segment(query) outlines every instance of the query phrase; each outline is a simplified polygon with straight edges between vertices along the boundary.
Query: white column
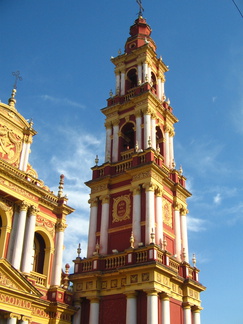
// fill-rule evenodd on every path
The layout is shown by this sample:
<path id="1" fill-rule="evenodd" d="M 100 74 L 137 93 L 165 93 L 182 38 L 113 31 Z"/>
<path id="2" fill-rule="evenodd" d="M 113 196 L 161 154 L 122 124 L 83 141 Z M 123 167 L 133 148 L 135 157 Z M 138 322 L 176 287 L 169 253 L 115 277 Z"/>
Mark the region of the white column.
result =
<path id="1" fill-rule="evenodd" d="M 158 97 L 161 101 L 161 80 L 159 77 L 157 80 L 158 89 L 157 94 L 158 92 Z"/>
<path id="2" fill-rule="evenodd" d="M 20 324 L 28 324 L 30 320 L 29 318 L 26 318 L 26 316 L 22 316 L 21 320 L 17 323 Z"/>
<path id="3" fill-rule="evenodd" d="M 81 301 L 76 301 L 74 304 L 77 309 L 78 307 L 78 309 L 74 315 L 73 316 L 72 324 L 81 324 Z"/>
<path id="4" fill-rule="evenodd" d="M 147 112 L 145 112 L 144 117 L 144 149 L 147 149 L 149 147 L 148 143 L 149 139 L 151 136 L 151 115 Z"/>
<path id="5" fill-rule="evenodd" d="M 137 186 L 137 187 L 133 189 L 133 222 L 132 227 L 133 235 L 135 240 L 134 243 L 134 247 L 137 248 L 139 243 L 141 242 L 141 223 L 140 225 L 141 219 L 141 191 L 139 186 Z"/>
<path id="6" fill-rule="evenodd" d="M 201 308 L 200 307 L 196 307 L 196 306 L 192 308 L 192 312 L 193 324 L 201 324 L 200 313 Z"/>
<path id="7" fill-rule="evenodd" d="M 148 81 L 150 84 L 151 80 L 151 68 L 149 65 L 147 70 L 148 76 Z"/>
<path id="8" fill-rule="evenodd" d="M 57 286 L 59 287 L 61 282 L 61 278 L 62 260 L 63 253 L 64 235 L 64 231 L 66 227 L 66 224 L 60 221 L 57 223 L 56 224 L 56 232 L 55 245 L 54 260 L 52 270 L 52 275 L 51 286 Z"/>
<path id="9" fill-rule="evenodd" d="M 142 149 L 142 134 L 141 129 L 142 131 L 141 126 L 141 116 L 139 111 L 136 115 L 136 143 L 138 144 L 138 148 L 141 149 Z"/>
<path id="10" fill-rule="evenodd" d="M 119 124 L 118 126 L 119 121 L 115 121 L 115 124 L 113 124 L 113 138 L 112 155 L 112 162 L 117 162 L 118 160 L 118 154 L 119 138 L 118 134 L 119 130 Z"/>
<path id="11" fill-rule="evenodd" d="M 175 209 L 174 213 L 175 219 L 175 253 L 179 262 L 181 259 L 181 252 L 182 254 L 181 248 L 182 244 L 181 239 L 181 230 L 180 213 L 180 206 L 177 204 L 175 204 Z"/>
<path id="12" fill-rule="evenodd" d="M 158 324 L 158 296 L 156 291 L 151 291 L 153 292 L 147 292 L 147 323 L 150 324 Z"/>
<path id="13" fill-rule="evenodd" d="M 117 73 L 116 76 L 116 95 L 119 95 L 120 93 L 120 79 L 121 81 L 120 73 Z"/>
<path id="14" fill-rule="evenodd" d="M 155 118 L 157 118 L 153 115 L 152 114 L 151 123 L 151 141 L 152 147 L 155 151 L 156 149 L 156 122 Z"/>
<path id="15" fill-rule="evenodd" d="M 34 240 L 35 230 L 36 216 L 39 211 L 35 206 L 31 206 L 30 209 L 30 213 L 27 217 L 25 232 L 24 243 L 23 251 L 23 255 L 21 267 L 21 271 L 25 273 L 29 273 L 32 269 L 33 265 L 33 252 Z"/>
<path id="16" fill-rule="evenodd" d="M 142 65 L 140 64 L 139 63 L 137 67 L 138 69 L 138 84 L 139 86 L 142 82 Z"/>
<path id="17" fill-rule="evenodd" d="M 19 216 L 19 211 L 17 210 L 17 206 L 15 206 L 14 218 L 13 219 L 13 224 L 10 235 L 9 248 L 8 246 L 7 260 L 11 263 L 12 263 L 12 259 L 13 251 L 15 243 L 16 238 L 16 234 L 18 226 Z"/>
<path id="18" fill-rule="evenodd" d="M 111 125 L 112 124 L 108 123 L 104 126 L 106 126 L 106 140 L 105 157 L 105 162 L 109 161 L 111 158 L 111 138 L 112 130 Z"/>
<path id="19" fill-rule="evenodd" d="M 166 127 L 165 134 L 165 163 L 167 167 L 170 167 L 170 159 L 171 161 L 170 156 L 169 141 L 169 133 L 167 128 Z"/>
<path id="20" fill-rule="evenodd" d="M 97 298 L 94 298 L 90 299 L 90 309 L 89 324 L 98 324 L 99 322 L 99 299 Z"/>
<path id="21" fill-rule="evenodd" d="M 163 215 L 162 210 L 163 212 L 162 201 L 162 193 L 163 193 L 162 189 L 158 188 L 157 187 L 156 194 L 156 225 L 157 223 L 156 230 L 156 237 L 155 241 L 158 245 L 162 246 L 163 242 Z"/>
<path id="22" fill-rule="evenodd" d="M 23 167 L 22 170 L 25 171 L 27 170 L 28 163 L 29 159 L 30 147 L 30 143 L 28 143 L 30 142 L 26 143 L 26 147 L 25 156 L 23 163 Z"/>
<path id="23" fill-rule="evenodd" d="M 109 215 L 109 195 L 104 195 L 106 196 L 101 197 L 102 201 L 101 221 L 100 238 L 100 254 L 107 254 L 108 246 L 108 233 Z"/>
<path id="24" fill-rule="evenodd" d="M 137 299 L 135 291 L 134 293 L 128 293 L 127 295 L 126 312 L 126 324 L 137 324 Z"/>
<path id="25" fill-rule="evenodd" d="M 89 202 L 91 207 L 90 210 L 90 219 L 89 228 L 88 243 L 87 256 L 88 258 L 92 257 L 94 250 L 95 252 L 96 240 L 97 222 L 98 204 L 98 199 L 96 198 L 92 199 L 91 198 Z"/>
<path id="26" fill-rule="evenodd" d="M 173 145 L 174 132 L 171 132 L 169 138 L 169 145 L 170 155 L 169 153 L 170 159 L 169 165 L 171 168 L 174 160 L 174 143 Z"/>
<path id="27" fill-rule="evenodd" d="M 23 143 L 21 154 L 19 165 L 19 169 L 22 170 L 23 170 L 23 166 L 25 158 L 26 152 L 27 144 L 28 143 L 24 142 Z"/>
<path id="28" fill-rule="evenodd" d="M 155 231 L 155 222 L 154 203 L 154 186 L 152 183 L 148 183 L 143 185 L 146 191 L 146 208 L 145 212 L 146 214 L 145 237 L 145 245 L 149 245 L 151 242 L 151 237 L 152 229 L 154 233 Z"/>
<path id="29" fill-rule="evenodd" d="M 189 258 L 188 243 L 187 225 L 187 217 L 186 215 L 188 211 L 187 209 L 182 209 L 181 214 L 181 227 L 182 245 L 182 254 L 184 254 L 184 260 L 185 262 L 189 262 Z"/>
<path id="30" fill-rule="evenodd" d="M 144 63 L 143 64 L 143 82 L 147 82 L 148 80 L 148 66 L 146 62 Z"/>
<path id="31" fill-rule="evenodd" d="M 163 295 L 162 298 L 162 306 L 161 304 L 162 310 L 162 324 L 171 324 L 170 321 L 170 299 L 168 295 Z"/>
<path id="32" fill-rule="evenodd" d="M 162 101 L 165 96 L 164 82 L 161 82 L 161 99 Z"/>
<path id="33" fill-rule="evenodd" d="M 17 321 L 21 319 L 21 316 L 18 314 L 13 313 L 9 313 L 5 315 L 4 318 L 6 318 L 6 323 L 9 324 L 17 324 Z"/>
<path id="34" fill-rule="evenodd" d="M 192 319 L 191 306 L 189 305 L 184 305 L 183 308 L 183 314 L 184 320 L 184 324 L 192 324 Z"/>
<path id="35" fill-rule="evenodd" d="M 19 270 L 20 268 L 22 253 L 23 247 L 24 235 L 26 223 L 26 217 L 28 208 L 28 204 L 24 201 L 21 203 L 20 210 L 18 217 L 18 223 L 13 249 L 12 260 L 12 264 L 15 268 Z"/>
<path id="36" fill-rule="evenodd" d="M 125 72 L 122 72 L 121 75 L 121 95 L 124 95 L 125 93 Z"/>

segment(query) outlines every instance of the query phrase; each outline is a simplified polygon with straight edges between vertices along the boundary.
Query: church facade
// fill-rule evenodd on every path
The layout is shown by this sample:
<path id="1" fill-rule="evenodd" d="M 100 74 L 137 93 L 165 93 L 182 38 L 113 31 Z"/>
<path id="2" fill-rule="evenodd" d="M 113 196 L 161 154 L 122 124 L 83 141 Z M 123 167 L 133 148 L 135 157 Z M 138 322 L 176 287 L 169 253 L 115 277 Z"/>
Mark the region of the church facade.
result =
<path id="1" fill-rule="evenodd" d="M 35 132 L 32 121 L 27 121 L 17 110 L 15 106 L 16 101 L 15 96 L 17 89 L 13 89 L 12 95 L 7 104 L 0 103 L 0 324 L 28 324 L 33 323 L 37 324 L 58 323 L 66 324 L 71 322 L 72 315 L 76 312 L 72 304 L 72 294 L 68 289 L 68 264 L 66 268 L 66 272 L 62 274 L 62 260 L 64 231 L 66 227 L 66 216 L 74 210 L 67 205 L 67 199 L 63 194 L 64 175 L 60 179 L 58 195 L 54 195 L 46 185 L 39 179 L 36 172 L 29 163 L 30 148 Z"/>
<path id="2" fill-rule="evenodd" d="M 111 59 L 115 69 L 116 89 L 114 95 L 111 91 L 106 107 L 101 110 L 105 117 L 106 139 L 105 162 L 92 168 L 92 179 L 86 183 L 90 190 L 90 221 L 87 257 L 83 259 L 78 256 L 74 261 L 74 273 L 69 277 L 73 283 L 74 301 L 78 311 L 74 316 L 74 324 L 190 324 L 200 324 L 200 312 L 201 308 L 200 293 L 206 289 L 199 281 L 199 271 L 195 265 L 195 258 L 190 265 L 187 232 L 187 198 L 192 195 L 186 188 L 186 179 L 181 168 L 177 170 L 175 166 L 173 141 L 174 137 L 174 124 L 178 121 L 169 102 L 165 95 L 165 73 L 169 70 L 162 59 L 157 57 L 155 43 L 151 36 L 151 28 L 140 14 L 138 18 L 130 28 L 130 35 L 125 44 L 125 52 Z"/>

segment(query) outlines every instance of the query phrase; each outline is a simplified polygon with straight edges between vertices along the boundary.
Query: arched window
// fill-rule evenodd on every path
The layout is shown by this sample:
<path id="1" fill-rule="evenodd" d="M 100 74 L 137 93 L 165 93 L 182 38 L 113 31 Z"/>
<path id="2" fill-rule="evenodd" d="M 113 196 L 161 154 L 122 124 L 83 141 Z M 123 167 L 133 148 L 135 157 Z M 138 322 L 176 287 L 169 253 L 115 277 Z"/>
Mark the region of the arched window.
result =
<path id="1" fill-rule="evenodd" d="M 34 239 L 33 256 L 33 271 L 43 274 L 44 269 L 45 251 L 46 246 L 43 237 L 37 232 L 36 231 Z"/>
<path id="2" fill-rule="evenodd" d="M 121 132 L 120 151 L 122 152 L 134 148 L 134 136 L 135 138 L 134 131 L 134 127 L 133 123 L 127 123 L 122 127 Z"/>
<path id="3" fill-rule="evenodd" d="M 151 79 L 152 85 L 152 89 L 155 94 L 157 93 L 157 86 L 156 77 L 154 73 L 152 71 L 151 73 Z"/>
<path id="4" fill-rule="evenodd" d="M 159 126 L 156 126 L 156 149 L 158 149 L 161 155 L 164 156 L 164 151 L 163 138 L 163 134 Z"/>
<path id="5" fill-rule="evenodd" d="M 128 71 L 127 76 L 127 81 L 126 79 L 127 88 L 126 86 L 127 90 L 128 90 L 132 88 L 137 87 L 137 73 L 136 69 L 132 69 Z"/>

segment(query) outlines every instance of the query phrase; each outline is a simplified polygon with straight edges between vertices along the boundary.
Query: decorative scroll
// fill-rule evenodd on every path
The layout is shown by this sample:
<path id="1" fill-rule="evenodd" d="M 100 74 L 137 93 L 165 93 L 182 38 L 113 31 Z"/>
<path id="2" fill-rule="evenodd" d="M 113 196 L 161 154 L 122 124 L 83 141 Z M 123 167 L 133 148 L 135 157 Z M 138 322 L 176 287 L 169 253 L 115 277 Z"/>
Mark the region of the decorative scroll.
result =
<path id="1" fill-rule="evenodd" d="M 112 221 L 113 223 L 123 221 L 129 219 L 130 219 L 131 207 L 130 195 L 124 195 L 113 199 L 113 206 L 112 215 L 113 219 Z"/>
<path id="2" fill-rule="evenodd" d="M 0 157 L 5 160 L 7 160 L 12 164 L 14 164 L 14 166 L 17 166 L 17 162 L 18 162 L 22 145 L 21 138 L 11 130 L 6 127 L 7 126 L 1 125 L 0 126 Z"/>
<path id="3" fill-rule="evenodd" d="M 172 228 L 172 211 L 171 204 L 167 201 L 164 200 L 163 205 L 163 219 L 165 224 Z"/>

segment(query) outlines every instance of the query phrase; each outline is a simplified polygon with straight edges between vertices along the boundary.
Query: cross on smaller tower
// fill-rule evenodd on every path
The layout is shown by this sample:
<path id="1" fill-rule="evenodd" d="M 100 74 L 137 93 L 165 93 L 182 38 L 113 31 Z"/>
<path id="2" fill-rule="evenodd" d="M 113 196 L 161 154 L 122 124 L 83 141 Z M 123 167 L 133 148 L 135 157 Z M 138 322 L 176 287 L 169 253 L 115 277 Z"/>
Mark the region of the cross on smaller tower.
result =
<path id="1" fill-rule="evenodd" d="M 13 86 L 14 89 L 17 89 L 17 84 L 18 80 L 21 81 L 22 81 L 22 77 L 20 75 L 20 71 L 15 71 L 17 72 L 12 72 L 12 75 L 15 76 L 15 82 Z"/>
<path id="2" fill-rule="evenodd" d="M 138 15 L 139 17 L 142 16 L 143 12 L 144 12 L 144 8 L 142 6 L 142 0 L 136 0 L 137 4 L 138 2 L 139 7 L 139 11 Z"/>

